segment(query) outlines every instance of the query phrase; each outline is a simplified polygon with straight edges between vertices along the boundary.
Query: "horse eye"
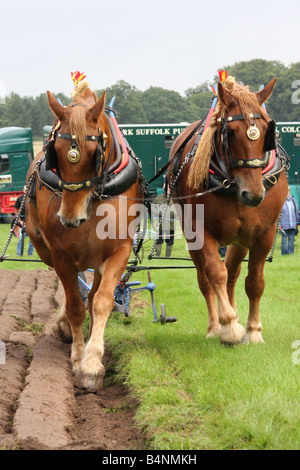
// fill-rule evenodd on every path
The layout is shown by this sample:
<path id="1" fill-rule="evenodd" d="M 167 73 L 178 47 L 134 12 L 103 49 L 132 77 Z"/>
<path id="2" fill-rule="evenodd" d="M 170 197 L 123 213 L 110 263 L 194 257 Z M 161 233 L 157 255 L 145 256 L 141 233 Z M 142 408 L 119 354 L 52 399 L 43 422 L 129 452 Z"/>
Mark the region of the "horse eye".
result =
<path id="1" fill-rule="evenodd" d="M 235 131 L 233 129 L 229 129 L 228 127 L 227 134 L 228 132 L 228 137 L 232 138 L 233 136 L 234 138 Z"/>

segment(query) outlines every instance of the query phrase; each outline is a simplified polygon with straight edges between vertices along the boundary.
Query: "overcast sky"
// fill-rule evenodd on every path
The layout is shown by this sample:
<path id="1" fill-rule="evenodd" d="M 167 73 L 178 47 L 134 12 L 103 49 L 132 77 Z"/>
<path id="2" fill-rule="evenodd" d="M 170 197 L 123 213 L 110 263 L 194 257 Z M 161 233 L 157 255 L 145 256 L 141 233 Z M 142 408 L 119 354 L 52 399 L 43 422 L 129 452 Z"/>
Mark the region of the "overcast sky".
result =
<path id="1" fill-rule="evenodd" d="M 300 61 L 300 0 L 254 0 L 250 1 L 192 0 L 81 0 L 0 0 L 0 48 L 0 83 L 7 95 L 13 91 L 21 95 L 36 96 L 48 89 L 55 93 L 60 91 L 68 95 L 73 87 L 69 72 L 77 70 L 85 73 L 92 89 L 107 88 L 121 79 L 143 91 L 153 85 L 177 91 L 183 95 L 185 90 L 207 81 L 211 83 L 218 69 L 240 61 L 258 58 L 281 61 L 285 65 Z"/>

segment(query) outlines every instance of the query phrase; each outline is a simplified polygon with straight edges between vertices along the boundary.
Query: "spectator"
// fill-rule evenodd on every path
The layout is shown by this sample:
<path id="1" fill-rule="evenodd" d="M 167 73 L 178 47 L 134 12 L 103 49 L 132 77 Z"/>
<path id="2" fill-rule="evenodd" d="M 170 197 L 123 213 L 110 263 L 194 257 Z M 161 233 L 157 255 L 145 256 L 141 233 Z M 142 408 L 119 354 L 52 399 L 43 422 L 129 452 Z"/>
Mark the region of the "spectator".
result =
<path id="1" fill-rule="evenodd" d="M 26 235 L 27 235 L 25 225 L 25 205 L 24 205 L 19 218 L 18 223 L 20 229 L 19 232 L 19 240 L 17 246 L 17 256 L 23 256 L 23 252 L 25 239 Z M 24 196 L 24 194 L 23 194 L 18 197 L 15 204 L 15 215 L 17 216 L 18 213 Z M 32 256 L 33 255 L 33 251 L 34 249 L 31 241 L 29 238 L 28 250 L 27 252 L 28 256 Z M 23 190 L 25 194 L 26 185 Z"/>
<path id="2" fill-rule="evenodd" d="M 298 231 L 297 225 L 299 225 L 300 221 L 299 214 L 299 210 L 295 199 L 290 193 L 290 188 L 288 188 L 288 195 L 286 200 L 282 209 L 281 218 L 279 229 L 281 232 L 282 239 L 281 240 L 281 255 L 294 254 L 294 241 Z"/>
<path id="3" fill-rule="evenodd" d="M 159 225 L 159 236 L 156 243 L 156 256 L 159 257 L 161 256 L 162 247 L 164 240 L 166 244 L 166 250 L 165 255 L 168 259 L 171 255 L 172 251 L 174 242 L 175 226 L 175 216 L 174 211 L 168 208 L 164 220 Z M 164 192 L 156 197 L 154 201 L 154 206 L 152 206 L 154 210 L 154 217 L 160 221 L 162 214 L 162 209 L 167 197 L 166 190 L 166 182 L 164 182 L 163 188 Z M 170 199 L 169 206 L 172 206 L 172 201 Z"/>

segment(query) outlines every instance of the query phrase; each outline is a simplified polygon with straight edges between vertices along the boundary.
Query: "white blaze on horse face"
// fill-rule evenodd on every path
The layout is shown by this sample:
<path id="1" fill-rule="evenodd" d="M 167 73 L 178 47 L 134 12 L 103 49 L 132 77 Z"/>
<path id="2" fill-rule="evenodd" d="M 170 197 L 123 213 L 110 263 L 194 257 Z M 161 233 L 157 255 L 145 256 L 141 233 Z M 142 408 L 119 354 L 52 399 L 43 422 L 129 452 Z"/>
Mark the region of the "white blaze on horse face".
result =
<path id="1" fill-rule="evenodd" d="M 89 219 L 90 215 L 91 201 L 91 195 L 86 193 L 86 191 L 80 191 L 75 194 L 64 189 L 60 208 L 57 214 L 61 222 L 65 227 L 69 227 L 76 228 Z"/>
<path id="2" fill-rule="evenodd" d="M 235 181 L 238 187 L 238 193 L 241 201 L 245 206 L 250 207 L 257 207 L 261 204 L 264 199 L 266 192 L 265 188 L 264 188 L 261 176 L 261 169 L 255 169 L 255 170 L 251 168 L 243 171 L 248 174 L 244 176 L 240 173 L 235 179 Z M 260 170 L 259 179 L 257 179 L 257 174 Z"/>

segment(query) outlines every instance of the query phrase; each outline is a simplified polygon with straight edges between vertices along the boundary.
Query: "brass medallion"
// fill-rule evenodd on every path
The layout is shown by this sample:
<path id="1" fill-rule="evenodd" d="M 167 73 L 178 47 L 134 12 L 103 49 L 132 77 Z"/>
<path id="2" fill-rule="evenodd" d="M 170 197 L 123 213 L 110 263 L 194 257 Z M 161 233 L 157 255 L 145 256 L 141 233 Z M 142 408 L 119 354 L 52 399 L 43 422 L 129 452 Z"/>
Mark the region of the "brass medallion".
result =
<path id="1" fill-rule="evenodd" d="M 247 130 L 247 135 L 250 140 L 257 140 L 260 136 L 260 131 L 257 127 L 256 125 L 251 125 Z"/>
<path id="2" fill-rule="evenodd" d="M 67 156 L 68 160 L 72 163 L 76 163 L 80 160 L 81 156 L 80 152 L 78 148 L 70 148 L 67 154 Z"/>

